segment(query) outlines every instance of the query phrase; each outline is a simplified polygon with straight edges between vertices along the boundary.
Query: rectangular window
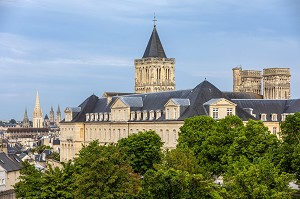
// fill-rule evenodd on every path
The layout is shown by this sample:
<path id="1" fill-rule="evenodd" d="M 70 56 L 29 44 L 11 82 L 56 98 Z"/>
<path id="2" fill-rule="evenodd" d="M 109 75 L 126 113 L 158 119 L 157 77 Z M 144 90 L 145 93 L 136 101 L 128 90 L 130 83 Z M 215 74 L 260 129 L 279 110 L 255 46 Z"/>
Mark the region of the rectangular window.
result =
<path id="1" fill-rule="evenodd" d="M 213 117 L 214 119 L 218 119 L 218 108 L 213 108 Z"/>
<path id="2" fill-rule="evenodd" d="M 273 127 L 273 134 L 276 135 L 277 133 L 277 128 L 275 127 Z"/>
<path id="3" fill-rule="evenodd" d="M 177 110 L 178 109 L 174 108 L 174 119 L 177 119 Z"/>
<path id="4" fill-rule="evenodd" d="M 233 108 L 227 108 L 227 116 L 234 114 L 233 113 Z"/>

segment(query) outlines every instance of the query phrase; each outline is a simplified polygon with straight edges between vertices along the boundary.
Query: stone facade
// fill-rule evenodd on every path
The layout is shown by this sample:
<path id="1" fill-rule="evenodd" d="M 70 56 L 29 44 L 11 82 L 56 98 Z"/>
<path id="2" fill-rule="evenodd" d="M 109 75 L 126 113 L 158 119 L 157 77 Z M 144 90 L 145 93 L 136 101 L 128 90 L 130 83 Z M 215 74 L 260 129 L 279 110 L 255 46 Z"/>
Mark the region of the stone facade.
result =
<path id="1" fill-rule="evenodd" d="M 144 93 L 164 91 L 175 90 L 175 59 L 173 58 L 147 57 L 149 58 L 136 59 L 134 63 L 135 63 L 135 93 Z"/>
<path id="2" fill-rule="evenodd" d="M 264 98 L 267 99 L 290 99 L 290 69 L 288 68 L 269 68 L 263 70 L 264 93 Z"/>
<path id="3" fill-rule="evenodd" d="M 262 88 L 261 79 L 262 81 L 261 71 L 253 70 L 242 70 L 242 68 L 240 67 L 235 67 L 237 68 L 233 68 L 233 91 L 236 92 L 252 92 L 260 95 L 261 93 L 261 86 Z"/>
<path id="4" fill-rule="evenodd" d="M 262 95 L 264 99 L 290 99 L 290 68 L 269 68 L 263 69 L 263 76 L 260 71 L 254 70 L 242 70 L 242 67 L 234 67 L 233 70 L 233 92 L 250 92 Z M 262 79 L 263 81 L 263 89 L 262 86 Z"/>

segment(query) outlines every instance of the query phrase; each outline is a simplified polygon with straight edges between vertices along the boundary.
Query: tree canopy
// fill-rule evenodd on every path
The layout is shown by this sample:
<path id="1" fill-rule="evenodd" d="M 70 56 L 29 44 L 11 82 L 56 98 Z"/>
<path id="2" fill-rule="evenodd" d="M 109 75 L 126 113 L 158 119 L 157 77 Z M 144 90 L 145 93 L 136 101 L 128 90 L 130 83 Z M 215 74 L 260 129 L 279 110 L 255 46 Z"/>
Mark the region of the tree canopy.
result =
<path id="1" fill-rule="evenodd" d="M 126 138 L 121 139 L 118 143 L 119 147 L 123 150 L 129 160 L 131 165 L 135 172 L 142 174 L 144 174 L 147 170 L 152 169 L 154 164 L 160 163 L 162 157 L 162 153 L 161 148 L 163 144 L 161 140 L 160 136 L 153 131 L 147 131 L 145 132 L 138 132 L 140 133 L 130 135 Z"/>

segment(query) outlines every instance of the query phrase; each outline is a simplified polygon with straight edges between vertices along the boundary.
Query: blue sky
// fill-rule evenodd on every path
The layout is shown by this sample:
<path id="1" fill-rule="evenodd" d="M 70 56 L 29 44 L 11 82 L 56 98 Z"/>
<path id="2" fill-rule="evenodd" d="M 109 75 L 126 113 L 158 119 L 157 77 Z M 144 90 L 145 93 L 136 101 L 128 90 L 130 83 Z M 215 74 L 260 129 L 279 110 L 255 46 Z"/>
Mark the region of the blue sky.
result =
<path id="1" fill-rule="evenodd" d="M 22 120 L 26 106 L 31 119 L 34 106 L 36 92 L 39 91 L 41 103 L 44 115 L 49 112 L 51 105 L 56 109 L 59 103 L 62 111 L 68 106 L 77 106 L 91 94 L 102 96 L 104 91 L 134 92 L 134 59 L 142 57 L 153 28 L 153 13 L 156 13 L 158 32 L 168 58 L 176 58 L 176 89 L 186 89 L 194 87 L 206 78 L 222 91 L 232 91 L 232 68 L 238 65 L 242 65 L 243 69 L 261 70 L 267 67 L 289 67 L 292 73 L 291 82 L 291 88 L 292 98 L 300 98 L 300 0 L 253 0 L 249 1 L 231 0 L 112 0 L 108 1 L 88 0 L 0 0 L 0 120 L 15 118 Z"/>

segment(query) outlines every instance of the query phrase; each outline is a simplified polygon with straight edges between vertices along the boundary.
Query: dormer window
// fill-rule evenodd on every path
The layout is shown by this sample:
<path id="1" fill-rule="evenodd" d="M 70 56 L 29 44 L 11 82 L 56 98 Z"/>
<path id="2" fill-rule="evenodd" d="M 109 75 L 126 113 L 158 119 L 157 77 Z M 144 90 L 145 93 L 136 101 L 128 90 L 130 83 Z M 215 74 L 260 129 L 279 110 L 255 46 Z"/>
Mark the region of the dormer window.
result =
<path id="1" fill-rule="evenodd" d="M 272 117 L 272 121 L 277 121 L 277 114 L 272 114 L 271 117 Z"/>
<path id="2" fill-rule="evenodd" d="M 267 121 L 266 116 L 266 114 L 261 114 L 261 120 L 263 121 Z"/>
<path id="3" fill-rule="evenodd" d="M 99 117 L 98 113 L 94 113 L 94 120 L 97 121 L 98 121 Z"/>
<path id="4" fill-rule="evenodd" d="M 90 113 L 90 121 L 94 121 L 94 114 L 92 113 Z"/>
<path id="5" fill-rule="evenodd" d="M 101 113 L 103 112 L 99 113 L 99 121 L 103 121 L 103 113 Z"/>
<path id="6" fill-rule="evenodd" d="M 150 110 L 149 113 L 149 120 L 151 120 L 155 119 L 155 112 L 152 110 Z"/>
<path id="7" fill-rule="evenodd" d="M 108 113 L 106 112 L 104 112 L 104 121 L 107 121 L 108 119 Z"/>
<path id="8" fill-rule="evenodd" d="M 137 111 L 137 120 L 141 120 L 142 119 L 141 112 L 142 111 Z"/>
<path id="9" fill-rule="evenodd" d="M 161 110 L 156 110 L 156 119 L 159 119 L 161 116 Z"/>
<path id="10" fill-rule="evenodd" d="M 87 121 L 91 120 L 89 119 L 90 117 L 89 113 L 86 113 L 86 121 Z"/>
<path id="11" fill-rule="evenodd" d="M 130 120 L 135 120 L 136 119 L 136 115 L 135 111 L 131 111 L 130 118 Z"/>
<path id="12" fill-rule="evenodd" d="M 145 110 L 143 112 L 143 120 L 147 120 L 148 118 L 148 112 L 149 111 Z"/>

